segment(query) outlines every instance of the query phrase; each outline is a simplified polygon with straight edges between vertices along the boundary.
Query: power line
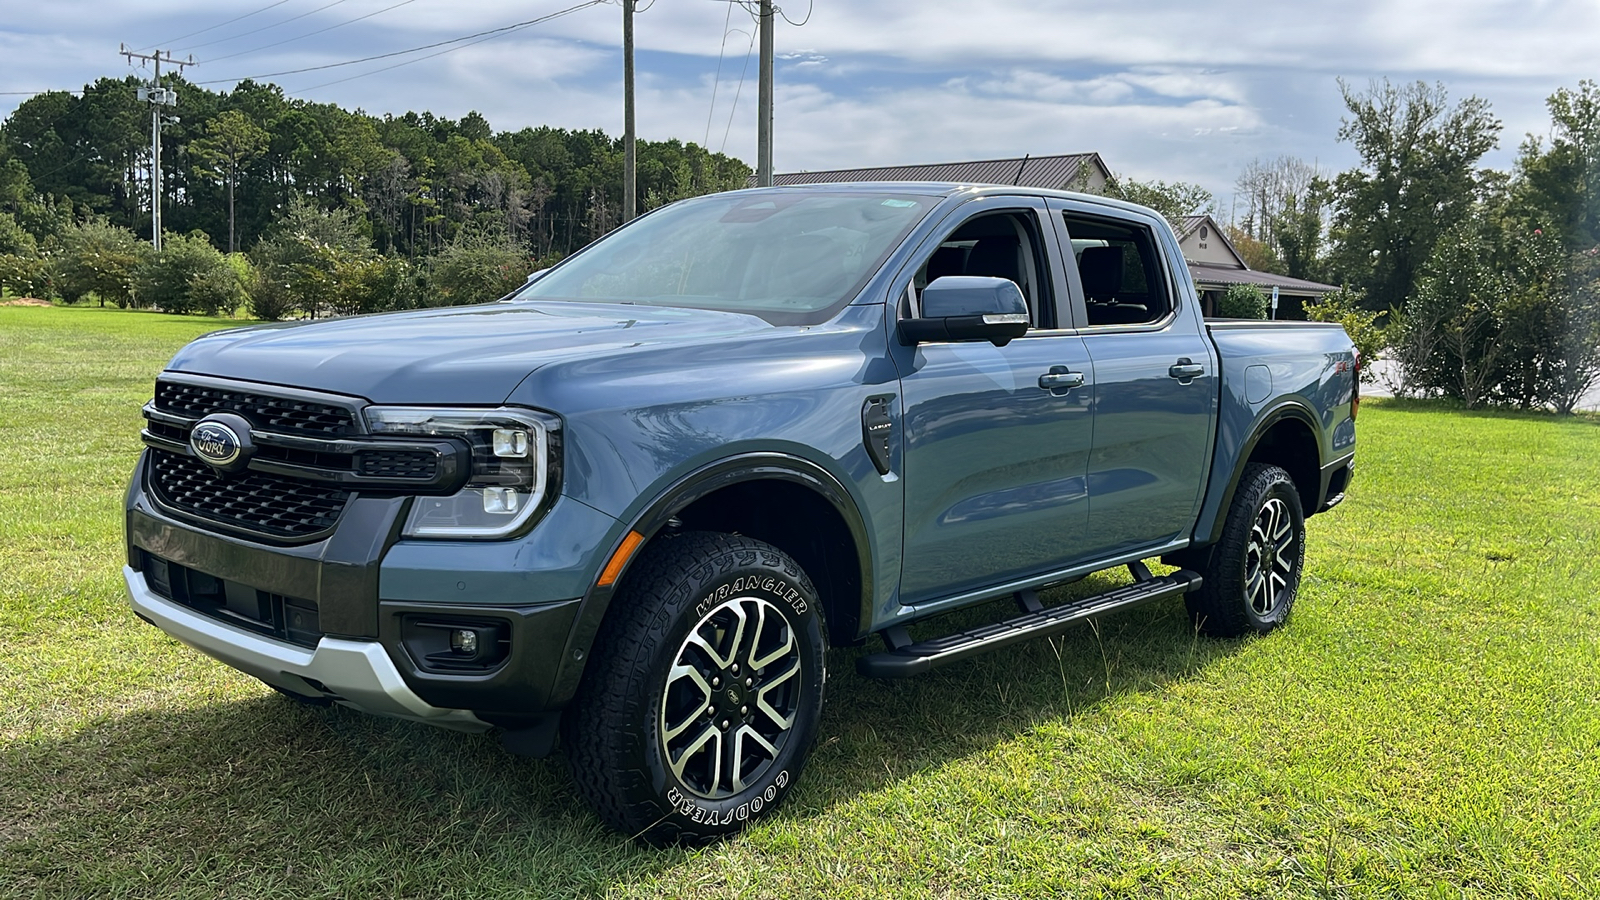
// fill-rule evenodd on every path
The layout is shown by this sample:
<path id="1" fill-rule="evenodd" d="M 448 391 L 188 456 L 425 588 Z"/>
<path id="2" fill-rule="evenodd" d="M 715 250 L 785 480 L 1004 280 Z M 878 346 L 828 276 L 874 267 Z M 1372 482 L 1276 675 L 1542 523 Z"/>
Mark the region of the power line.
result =
<path id="1" fill-rule="evenodd" d="M 733 121 L 737 108 L 738 99 L 742 92 L 742 87 L 747 74 L 750 57 L 753 52 L 758 31 L 753 29 L 750 34 L 750 40 L 743 66 L 741 70 L 741 76 L 736 91 L 725 132 L 724 138 L 718 152 L 720 153 L 725 150 Z"/>
<path id="2" fill-rule="evenodd" d="M 481 43 L 594 6 L 608 4 L 613 0 L 590 0 L 535 19 L 498 29 L 410 50 L 334 65 L 344 65 L 390 57 L 463 41 L 471 41 L 424 56 L 294 91 L 302 94 L 325 87 L 343 83 L 420 62 Z M 302 71 L 330 68 L 335 66 L 320 66 Z"/>
<path id="3" fill-rule="evenodd" d="M 709 134 L 713 117 L 726 45 L 727 39 L 730 33 L 729 27 L 731 20 L 732 4 L 728 4 L 725 18 L 724 31 L 722 35 L 716 72 L 714 77 L 713 88 L 707 122 L 704 145 L 709 149 Z"/>
<path id="4" fill-rule="evenodd" d="M 0 96 L 35 96 L 48 93 L 66 93 L 76 95 L 80 95 L 86 92 L 82 89 L 75 89 L 71 90 L 63 89 L 44 89 L 46 90 L 28 91 L 0 91 Z"/>
<path id="5" fill-rule="evenodd" d="M 808 11 L 804 19 L 800 22 L 796 22 L 788 18 L 786 14 L 781 7 L 775 7 L 775 11 L 790 25 L 796 27 L 803 27 L 808 23 L 814 11 L 814 0 L 809 0 L 808 5 Z"/>
<path id="6" fill-rule="evenodd" d="M 609 0 L 589 0 L 551 14 L 522 22 L 465 36 L 402 50 L 346 61 L 277 72 L 209 80 L 193 83 L 199 85 L 235 82 L 250 79 L 262 79 L 336 68 L 400 56 L 469 41 L 480 38 L 487 39 L 534 25 L 589 7 L 611 2 Z M 374 70 L 363 75 L 373 74 L 410 63 L 402 63 L 395 66 Z M 411 62 L 419 61 L 442 54 L 434 54 Z M 336 81 L 327 84 L 341 83 Z"/>
<path id="7" fill-rule="evenodd" d="M 278 0 L 269 5 L 218 24 L 167 40 L 158 41 L 156 45 L 163 44 L 170 45 L 187 38 L 206 33 L 253 16 L 289 2 L 289 0 Z M 141 48 L 141 52 L 149 48 Z"/>
<path id="8" fill-rule="evenodd" d="M 338 23 L 318 30 L 247 50 L 209 59 L 208 62 L 213 62 L 230 59 L 267 49 L 314 36 L 373 17 L 385 12 L 416 2 L 416 0 L 403 0 L 398 3 L 361 16 Z"/>
<path id="9" fill-rule="evenodd" d="M 346 0 L 333 0 L 325 5 L 278 22 L 241 34 L 219 38 L 202 43 L 181 48 L 186 51 L 190 51 L 204 47 L 236 40 L 270 30 L 317 13 L 348 1 Z"/>

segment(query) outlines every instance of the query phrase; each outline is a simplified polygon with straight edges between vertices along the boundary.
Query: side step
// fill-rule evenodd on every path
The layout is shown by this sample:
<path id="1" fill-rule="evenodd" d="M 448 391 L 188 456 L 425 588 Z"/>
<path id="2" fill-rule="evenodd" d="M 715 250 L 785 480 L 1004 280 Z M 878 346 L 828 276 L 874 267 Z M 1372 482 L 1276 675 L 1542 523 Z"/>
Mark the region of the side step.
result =
<path id="1" fill-rule="evenodd" d="M 1078 622 L 1104 614 L 1187 593 L 1200 588 L 1202 581 L 1200 574 L 1183 569 L 1165 576 L 1154 577 L 1140 564 L 1134 574 L 1145 576 L 1132 584 L 1119 587 L 1104 593 L 1050 608 L 1040 608 L 1031 591 L 1019 594 L 1019 601 L 1028 611 L 1012 619 L 956 633 L 913 643 L 908 640 L 902 625 L 882 633 L 893 649 L 858 658 L 857 669 L 861 675 L 879 678 L 900 678 L 924 673 L 935 667 L 1006 647 L 1019 642 L 1057 634 Z"/>

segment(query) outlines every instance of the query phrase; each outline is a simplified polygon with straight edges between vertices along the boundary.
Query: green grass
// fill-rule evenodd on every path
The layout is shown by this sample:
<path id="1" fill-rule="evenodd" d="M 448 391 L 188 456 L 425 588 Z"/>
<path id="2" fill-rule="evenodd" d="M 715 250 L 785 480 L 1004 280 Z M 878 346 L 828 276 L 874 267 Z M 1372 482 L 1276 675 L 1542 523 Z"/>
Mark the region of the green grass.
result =
<path id="1" fill-rule="evenodd" d="M 900 683 L 867 683 L 852 672 L 856 649 L 836 649 L 821 739 L 799 787 L 780 811 L 743 836 L 701 851 L 648 851 L 604 830 L 573 793 L 563 763 L 508 757 L 491 737 L 458 735 L 338 710 L 304 709 L 168 639 L 127 612 L 119 577 L 121 492 L 137 451 L 138 412 L 164 359 L 188 338 L 226 323 L 112 311 L 0 308 L 0 887 L 3 897 L 343 897 L 612 896 L 871 897 L 1600 897 L 1600 546 L 1600 425 L 1595 420 L 1463 413 L 1398 403 L 1370 404 L 1361 412 L 1359 473 L 1347 504 L 1310 522 L 1309 568 L 1292 624 L 1268 638 L 1227 643 L 1195 638 L 1179 603 L 1152 606 L 1046 641 Z"/>

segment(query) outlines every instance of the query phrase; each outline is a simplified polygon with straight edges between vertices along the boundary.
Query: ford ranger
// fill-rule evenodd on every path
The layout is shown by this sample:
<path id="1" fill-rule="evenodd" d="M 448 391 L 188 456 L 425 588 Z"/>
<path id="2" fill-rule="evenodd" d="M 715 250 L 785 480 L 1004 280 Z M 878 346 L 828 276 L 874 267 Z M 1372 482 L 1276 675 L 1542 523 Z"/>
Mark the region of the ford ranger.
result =
<path id="1" fill-rule="evenodd" d="M 1198 630 L 1220 637 L 1269 632 L 1291 613 L 1305 562 L 1307 517 L 1337 505 L 1353 475 L 1359 358 L 1339 325 L 1205 320 L 1171 229 L 1151 210 L 1094 196 L 1007 187 L 888 182 L 748 190 L 684 200 L 641 217 L 554 266 L 499 303 L 227 330 L 192 341 L 158 375 L 126 504 L 126 581 L 134 612 L 172 636 L 292 697 L 465 730 L 501 729 L 508 748 L 540 756 L 562 747 L 581 792 L 609 826 L 656 843 L 713 840 L 772 810 L 795 784 L 819 728 L 827 646 L 882 641 L 856 663 L 866 677 L 903 678 L 1143 603 L 1182 598 Z M 908 624 L 1000 597 L 1014 597 L 1017 613 L 991 625 L 913 640 Z M 1126 566 L 1132 581 L 1091 597 L 1045 605 L 1039 589 Z M 1148 559 L 1179 568 L 1154 575 Z"/>

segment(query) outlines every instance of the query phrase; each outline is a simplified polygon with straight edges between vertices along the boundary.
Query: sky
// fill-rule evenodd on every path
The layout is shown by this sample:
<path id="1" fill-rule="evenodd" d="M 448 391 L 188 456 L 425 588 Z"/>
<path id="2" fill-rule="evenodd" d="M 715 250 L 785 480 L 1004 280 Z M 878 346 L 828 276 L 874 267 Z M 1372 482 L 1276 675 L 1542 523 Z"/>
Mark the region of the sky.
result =
<path id="1" fill-rule="evenodd" d="M 1290 154 L 1337 173 L 1357 163 L 1351 147 L 1336 140 L 1343 109 L 1337 79 L 1364 90 L 1372 80 L 1443 82 L 1452 99 L 1484 97 L 1504 124 L 1500 146 L 1484 163 L 1508 169 L 1524 136 L 1550 132 L 1544 98 L 1600 74 L 1600 0 L 1355 0 L 1315 4 L 1285 0 L 1146 0 L 1137 4 L 1058 0 L 788 0 L 776 29 L 775 167 L 779 172 L 1097 151 L 1119 176 L 1199 183 L 1214 193 L 1226 218 L 1239 172 L 1252 160 Z M 393 53 L 547 16 L 581 0 L 11 0 L 0 15 L 0 115 L 7 115 L 35 89 L 77 89 L 94 79 L 142 72 L 117 53 L 120 45 L 196 59 L 186 77 L 224 91 L 236 80 Z M 352 65 L 267 77 L 291 96 L 380 114 L 427 110 L 450 119 L 479 110 L 498 131 L 541 125 L 622 133 L 621 6 L 609 1 L 487 39 Z M 638 130 L 641 138 L 689 140 L 755 163 L 757 60 L 752 53 L 755 24 L 745 6 L 725 0 L 642 0 L 636 17 Z"/>

